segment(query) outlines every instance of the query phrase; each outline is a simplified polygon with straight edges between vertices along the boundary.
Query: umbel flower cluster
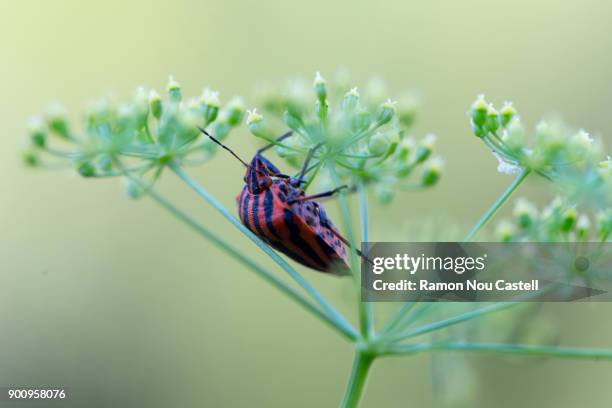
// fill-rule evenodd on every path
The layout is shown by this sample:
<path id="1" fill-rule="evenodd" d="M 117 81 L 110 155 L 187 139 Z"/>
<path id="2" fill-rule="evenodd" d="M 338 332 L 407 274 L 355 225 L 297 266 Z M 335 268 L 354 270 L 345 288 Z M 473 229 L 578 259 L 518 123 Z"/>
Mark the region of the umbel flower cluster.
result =
<path id="1" fill-rule="evenodd" d="M 609 240 L 612 229 L 612 210 L 608 208 L 591 214 L 587 211 L 579 212 L 576 207 L 567 205 L 560 197 L 556 197 L 552 202 L 541 210 L 525 198 L 520 198 L 516 201 L 511 219 L 501 220 L 496 229 L 496 238 L 503 242 L 527 241 L 532 242 L 579 242 L 594 241 L 605 242 Z"/>
<path id="2" fill-rule="evenodd" d="M 276 145 L 276 151 L 291 167 L 299 168 L 307 154 L 312 151 L 311 165 L 308 169 L 309 181 L 307 187 L 317 174 L 324 187 L 333 187 L 334 183 L 325 172 L 318 173 L 326 164 L 335 168 L 339 179 L 348 185 L 363 185 L 374 184 L 377 197 L 383 202 L 390 201 L 395 190 L 400 189 L 412 190 L 432 186 L 439 180 L 443 164 L 441 158 L 433 156 L 435 136 L 430 134 L 418 140 L 409 134 L 416 114 L 414 97 L 405 94 L 396 102 L 389 99 L 385 84 L 380 80 L 371 80 L 362 94 L 356 87 L 348 87 L 346 79 L 338 78 L 330 85 L 318 72 L 311 87 L 305 80 L 292 80 L 284 87 L 269 89 L 259 99 L 263 114 L 253 110 L 248 115 L 247 124 L 252 134 Z M 294 131 L 294 136 L 281 141 L 275 141 L 277 123 L 282 123 Z"/>
<path id="3" fill-rule="evenodd" d="M 29 130 L 31 145 L 23 157 L 30 166 L 46 166 L 57 164 L 57 158 L 64 164 L 74 165 L 83 177 L 111 177 L 131 174 L 140 178 L 147 177 L 151 184 L 158 178 L 166 164 L 172 161 L 182 164 L 195 164 L 209 160 L 217 146 L 199 132 L 198 127 L 205 128 L 222 141 L 243 119 L 246 107 L 240 98 L 235 98 L 222 107 L 217 92 L 205 88 L 200 97 L 185 100 L 182 95 L 181 86 L 171 77 L 167 86 L 167 96 L 164 100 L 155 90 L 138 89 L 131 100 L 123 104 L 115 104 L 106 99 L 100 100 L 85 114 L 85 124 L 83 132 L 77 132 L 67 118 L 65 111 L 59 107 L 53 107 L 45 116 L 31 119 Z M 131 188 L 128 192 L 136 194 L 139 189 Z"/>
<path id="4" fill-rule="evenodd" d="M 499 111 L 481 95 L 473 104 L 470 111 L 472 130 L 492 151 L 499 161 L 498 171 L 505 173 L 533 172 L 559 184 L 572 201 L 584 200 L 604 208 L 609 205 L 612 192 L 610 157 L 604 157 L 602 143 L 583 130 L 573 130 L 558 120 L 542 121 L 537 124 L 533 137 L 528 137 L 519 116 L 511 103 L 506 103 Z"/>

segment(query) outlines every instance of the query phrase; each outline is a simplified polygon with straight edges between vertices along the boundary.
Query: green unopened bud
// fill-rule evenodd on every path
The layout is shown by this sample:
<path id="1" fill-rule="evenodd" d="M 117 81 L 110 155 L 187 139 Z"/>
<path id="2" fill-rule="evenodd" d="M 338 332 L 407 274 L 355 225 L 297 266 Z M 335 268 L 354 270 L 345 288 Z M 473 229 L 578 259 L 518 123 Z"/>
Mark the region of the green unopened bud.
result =
<path id="1" fill-rule="evenodd" d="M 315 104 L 315 112 L 318 117 L 322 119 L 326 119 L 329 109 L 329 105 L 327 100 L 322 100 L 324 101 L 317 100 Z"/>
<path id="2" fill-rule="evenodd" d="M 203 111 L 203 115 L 205 124 L 207 125 L 211 123 L 216 119 L 219 112 L 220 102 L 219 97 L 219 93 L 210 89 L 205 88 L 201 97 L 201 103 Z"/>
<path id="3" fill-rule="evenodd" d="M 150 110 L 152 114 L 156 119 L 160 119 L 163 111 L 162 102 L 160 96 L 155 90 L 151 90 L 149 93 L 148 99 Z"/>
<path id="4" fill-rule="evenodd" d="M 487 111 L 487 115 L 485 125 L 488 131 L 492 133 L 497 131 L 500 125 L 500 121 L 499 114 L 492 104 L 490 104 Z"/>
<path id="5" fill-rule="evenodd" d="M 558 151 L 564 148 L 567 141 L 563 136 L 558 124 L 541 121 L 536 126 L 535 134 L 537 143 L 544 155 Z"/>
<path id="6" fill-rule="evenodd" d="M 443 167 L 443 160 L 439 157 L 434 157 L 433 159 L 429 160 L 423 169 L 421 176 L 421 184 L 426 187 L 435 185 L 438 181 L 442 173 Z"/>
<path id="7" fill-rule="evenodd" d="M 396 176 L 399 178 L 405 178 L 411 174 L 413 169 L 414 169 L 414 166 L 408 163 L 404 162 L 400 162 L 396 170 Z"/>
<path id="8" fill-rule="evenodd" d="M 412 126 L 416 117 L 418 108 L 418 100 L 413 94 L 407 94 L 399 98 L 397 109 L 397 112 L 400 124 L 402 126 L 405 128 Z"/>
<path id="9" fill-rule="evenodd" d="M 487 118 L 488 106 L 483 94 L 480 94 L 477 99 L 472 105 L 470 110 L 472 122 L 476 127 L 480 128 L 484 126 Z"/>
<path id="10" fill-rule="evenodd" d="M 516 234 L 516 230 L 515 226 L 510 221 L 504 220 L 498 224 L 495 231 L 495 235 L 498 240 L 502 242 L 511 242 Z"/>
<path id="11" fill-rule="evenodd" d="M 580 240 L 584 240 L 587 236 L 591 225 L 589 217 L 585 214 L 581 214 L 578 218 L 577 222 L 576 223 L 576 229 L 577 235 Z"/>
<path id="12" fill-rule="evenodd" d="M 573 208 L 568 208 L 562 215 L 561 223 L 560 227 L 562 231 L 567 232 L 571 230 L 574 226 L 576 222 L 578 216 L 577 211 Z"/>
<path id="13" fill-rule="evenodd" d="M 129 197 L 133 199 L 137 199 L 143 196 L 145 192 L 144 188 L 134 181 L 128 178 L 124 178 L 123 181 L 125 191 Z"/>
<path id="14" fill-rule="evenodd" d="M 402 139 L 399 144 L 398 149 L 398 154 L 399 158 L 403 161 L 406 161 L 414 150 L 415 146 L 415 142 L 413 138 L 409 137 Z"/>
<path id="15" fill-rule="evenodd" d="M 182 98 L 181 88 L 178 82 L 171 76 L 170 75 L 169 80 L 167 86 L 167 91 L 169 96 L 169 100 L 173 102 L 179 102 L 183 99 Z"/>
<path id="16" fill-rule="evenodd" d="M 383 103 L 380 108 L 376 120 L 379 125 L 380 126 L 390 122 L 395 115 L 397 110 L 396 106 L 397 102 L 394 102 L 389 99 L 387 102 Z"/>
<path id="17" fill-rule="evenodd" d="M 525 145 L 525 139 L 526 137 L 524 129 L 518 117 L 514 116 L 511 120 L 507 125 L 505 131 L 501 137 L 504 143 L 509 146 L 513 150 L 517 150 L 522 149 Z"/>
<path id="18" fill-rule="evenodd" d="M 225 109 L 226 113 L 226 117 L 227 123 L 231 126 L 237 126 L 242 122 L 246 108 L 243 100 L 239 97 L 235 97 L 227 104 Z"/>
<path id="19" fill-rule="evenodd" d="M 137 87 L 134 97 L 134 104 L 138 113 L 141 117 L 140 120 L 146 120 L 149 110 L 148 98 L 147 93 L 143 87 Z"/>
<path id="20" fill-rule="evenodd" d="M 551 203 L 542 210 L 542 219 L 548 220 L 552 218 L 559 217 L 563 204 L 563 200 L 557 195 L 551 202 Z"/>
<path id="21" fill-rule="evenodd" d="M 436 137 L 434 134 L 429 134 L 425 136 L 425 137 L 418 146 L 416 150 L 415 159 L 415 163 L 421 163 L 428 159 L 433 151 L 434 146 Z"/>
<path id="22" fill-rule="evenodd" d="M 224 117 L 224 114 L 222 113 L 219 118 L 214 124 L 214 134 L 217 139 L 221 140 L 225 139 L 231 130 L 232 127 L 227 121 Z"/>
<path id="23" fill-rule="evenodd" d="M 598 235 L 600 240 L 603 241 L 607 240 L 610 235 L 612 231 L 612 211 L 608 210 L 604 210 L 597 213 L 596 217 L 597 229 Z"/>
<path id="24" fill-rule="evenodd" d="M 354 110 L 358 107 L 359 103 L 360 96 L 358 91 L 356 87 L 355 87 L 345 94 L 342 103 L 342 109 L 346 112 L 350 112 Z"/>
<path id="25" fill-rule="evenodd" d="M 501 126 L 505 128 L 516 115 L 516 111 L 513 106 L 511 102 L 505 102 L 504 105 L 501 110 L 500 115 Z"/>
<path id="26" fill-rule="evenodd" d="M 368 110 L 363 108 L 359 108 L 351 118 L 351 130 L 356 133 L 364 131 L 370 127 L 372 118 Z"/>
<path id="27" fill-rule="evenodd" d="M 296 111 L 292 109 L 287 109 L 283 115 L 283 119 L 285 123 L 290 129 L 295 130 L 301 129 L 303 127 L 303 123 L 299 113 Z"/>
<path id="28" fill-rule="evenodd" d="M 50 130 L 60 136 L 66 139 L 70 138 L 69 130 L 66 112 L 61 105 L 53 104 L 49 109 L 47 113 L 47 123 Z"/>
<path id="29" fill-rule="evenodd" d="M 489 133 L 486 127 L 484 126 L 478 125 L 471 121 L 471 123 L 473 134 L 479 138 L 481 138 L 485 137 Z"/>
<path id="30" fill-rule="evenodd" d="M 376 186 L 375 191 L 375 195 L 379 202 L 383 204 L 387 204 L 391 202 L 393 198 L 394 194 L 394 192 L 390 185 L 380 184 Z"/>
<path id="31" fill-rule="evenodd" d="M 34 117 L 29 120 L 27 125 L 29 134 L 33 145 L 40 147 L 44 147 L 46 143 L 46 138 L 47 136 L 43 120 L 39 117 Z"/>
<path id="32" fill-rule="evenodd" d="M 256 112 L 256 108 L 251 111 L 247 111 L 248 114 L 247 119 L 247 125 L 252 134 L 258 137 L 266 139 L 271 138 L 270 133 L 266 122 L 263 116 Z"/>
<path id="33" fill-rule="evenodd" d="M 81 176 L 86 177 L 90 177 L 95 176 L 96 172 L 96 170 L 93 164 L 89 162 L 82 162 L 78 167 L 78 172 Z"/>
<path id="34" fill-rule="evenodd" d="M 35 167 L 39 164 L 39 160 L 37 154 L 33 151 L 26 151 L 25 153 L 24 151 L 22 158 L 25 165 L 31 167 Z"/>
<path id="35" fill-rule="evenodd" d="M 522 229 L 528 228 L 534 223 L 537 217 L 538 213 L 537 209 L 534 204 L 533 204 L 524 198 L 520 198 L 516 203 L 514 209 L 513 214 L 517 221 L 517 223 Z"/>
<path id="36" fill-rule="evenodd" d="M 313 85 L 316 94 L 319 101 L 323 104 L 327 97 L 327 95 L 326 82 L 319 72 L 317 70 L 315 77 Z"/>
<path id="37" fill-rule="evenodd" d="M 370 139 L 368 142 L 368 150 L 372 155 L 377 156 L 381 156 L 385 154 L 389 148 L 390 144 L 389 138 L 385 135 L 377 131 Z"/>

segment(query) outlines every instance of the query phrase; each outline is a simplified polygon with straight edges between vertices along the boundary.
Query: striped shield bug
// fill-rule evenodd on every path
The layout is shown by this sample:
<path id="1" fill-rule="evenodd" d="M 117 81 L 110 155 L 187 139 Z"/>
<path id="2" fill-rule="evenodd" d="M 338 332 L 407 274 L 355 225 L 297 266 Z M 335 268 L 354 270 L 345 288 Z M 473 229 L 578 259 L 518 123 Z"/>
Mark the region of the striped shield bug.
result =
<path id="1" fill-rule="evenodd" d="M 243 164 L 246 168 L 243 188 L 236 198 L 241 222 L 251 231 L 269 245 L 301 264 L 313 269 L 338 275 L 346 275 L 350 273 L 346 247 L 348 243 L 333 225 L 320 202 L 315 199 L 331 196 L 346 186 L 342 186 L 326 192 L 308 196 L 301 187 L 310 162 L 315 152 L 322 144 L 313 147 L 306 158 L 298 177 L 292 177 L 282 173 L 278 168 L 261 154 L 275 144 L 270 144 L 258 150 L 249 163 L 245 162 L 233 151 L 209 134 L 203 129 L 199 129 L 214 142 L 227 151 Z M 291 136 L 291 131 L 276 140 L 280 141 Z"/>

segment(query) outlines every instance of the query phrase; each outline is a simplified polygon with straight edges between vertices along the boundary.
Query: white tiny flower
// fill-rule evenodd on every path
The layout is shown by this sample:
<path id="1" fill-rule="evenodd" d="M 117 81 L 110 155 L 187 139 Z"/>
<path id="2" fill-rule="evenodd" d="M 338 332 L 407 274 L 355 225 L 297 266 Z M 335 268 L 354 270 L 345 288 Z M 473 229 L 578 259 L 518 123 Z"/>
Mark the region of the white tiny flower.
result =
<path id="1" fill-rule="evenodd" d="M 263 120 L 263 116 L 259 114 L 255 109 L 251 110 L 247 110 L 247 125 L 253 123 L 259 122 Z"/>
<path id="2" fill-rule="evenodd" d="M 218 91 L 214 91 L 206 87 L 203 91 L 202 98 L 202 102 L 207 105 L 211 106 L 220 107 L 219 93 Z"/>

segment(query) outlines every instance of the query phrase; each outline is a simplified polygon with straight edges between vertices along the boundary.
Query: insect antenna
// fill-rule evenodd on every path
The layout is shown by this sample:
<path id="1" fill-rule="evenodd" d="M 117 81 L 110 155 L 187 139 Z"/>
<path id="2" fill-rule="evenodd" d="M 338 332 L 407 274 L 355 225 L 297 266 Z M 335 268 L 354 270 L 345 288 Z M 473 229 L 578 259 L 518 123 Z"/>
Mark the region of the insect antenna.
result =
<path id="1" fill-rule="evenodd" d="M 245 167 L 249 167 L 248 163 L 247 163 L 243 160 L 234 152 L 218 140 L 207 132 L 207 131 L 200 127 L 198 127 L 199 130 L 207 136 L 215 143 L 227 151 L 243 164 Z"/>
<path id="2" fill-rule="evenodd" d="M 292 136 L 293 132 L 294 131 L 290 130 L 276 139 L 273 143 L 269 143 L 269 144 L 261 148 L 256 152 L 261 153 L 267 150 L 276 145 L 280 142 L 286 139 L 291 136 Z"/>

